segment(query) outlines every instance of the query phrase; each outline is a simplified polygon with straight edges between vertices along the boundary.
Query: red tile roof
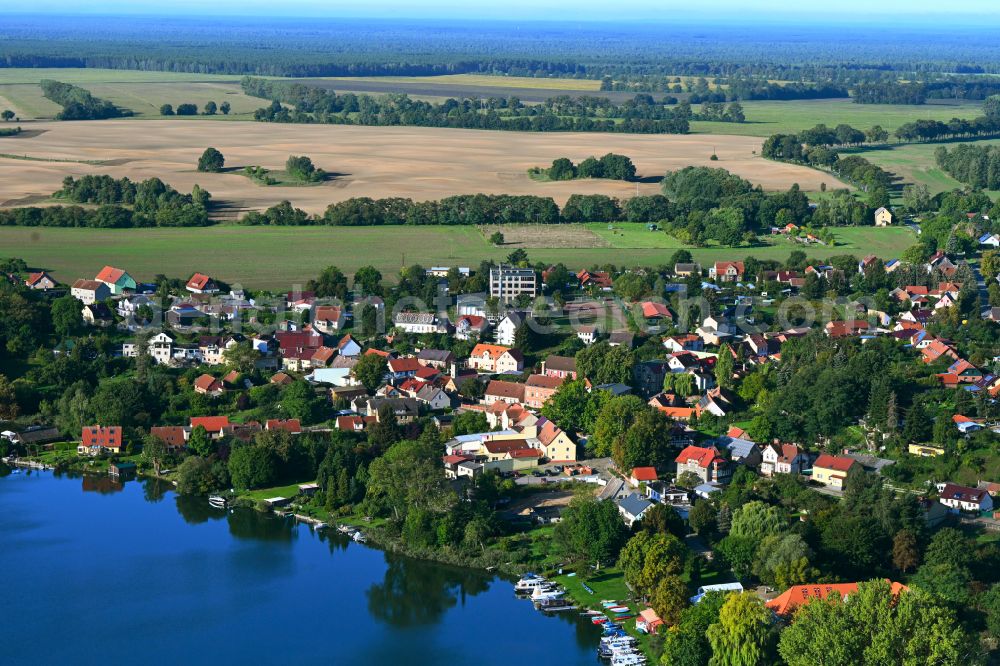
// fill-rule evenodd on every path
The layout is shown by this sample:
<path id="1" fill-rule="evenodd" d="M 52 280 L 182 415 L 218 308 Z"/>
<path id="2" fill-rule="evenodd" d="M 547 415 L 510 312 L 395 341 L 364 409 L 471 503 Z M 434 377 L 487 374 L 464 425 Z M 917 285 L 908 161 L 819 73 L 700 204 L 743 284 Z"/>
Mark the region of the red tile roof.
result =
<path id="1" fill-rule="evenodd" d="M 803 605 L 814 599 L 824 599 L 836 592 L 840 597 L 845 598 L 857 591 L 858 582 L 851 583 L 800 585 L 791 587 L 779 596 L 764 604 L 779 616 L 787 616 Z M 891 593 L 897 597 L 901 591 L 908 590 L 906 586 L 896 582 L 891 582 Z"/>
<path id="2" fill-rule="evenodd" d="M 184 427 L 180 426 L 158 426 L 150 428 L 150 435 L 159 439 L 166 443 L 169 448 L 183 448 L 185 445 Z"/>
<path id="3" fill-rule="evenodd" d="M 416 358 L 398 358 L 388 360 L 388 369 L 394 373 L 405 373 L 403 372 L 415 373 L 422 367 Z"/>
<path id="4" fill-rule="evenodd" d="M 97 281 L 115 284 L 125 274 L 124 270 L 115 268 L 111 266 L 105 266 L 97 275 L 95 278 Z"/>
<path id="5" fill-rule="evenodd" d="M 846 473 L 854 465 L 858 463 L 853 459 L 841 456 L 834 456 L 827 454 L 822 454 L 815 461 L 814 466 Z"/>
<path id="6" fill-rule="evenodd" d="M 199 426 L 203 427 L 210 433 L 217 433 L 221 432 L 223 428 L 229 424 L 228 416 L 213 416 L 209 417 L 192 417 L 190 424 L 192 428 Z"/>
<path id="7" fill-rule="evenodd" d="M 266 430 L 282 430 L 294 434 L 300 433 L 302 429 L 299 419 L 289 419 L 285 420 L 279 419 L 268 419 L 265 426 Z"/>
<path id="8" fill-rule="evenodd" d="M 186 286 L 190 289 L 202 290 L 209 286 L 211 279 L 209 276 L 199 273 L 195 273 L 189 280 Z"/>
<path id="9" fill-rule="evenodd" d="M 706 448 L 690 445 L 683 449 L 676 459 L 676 462 L 682 464 L 690 462 L 696 462 L 700 468 L 708 468 L 714 461 L 722 459 L 718 451 L 713 447 Z"/>
<path id="10" fill-rule="evenodd" d="M 642 482 L 647 482 L 656 481 L 658 477 L 655 467 L 636 467 L 632 469 L 631 477 L 637 481 Z"/>

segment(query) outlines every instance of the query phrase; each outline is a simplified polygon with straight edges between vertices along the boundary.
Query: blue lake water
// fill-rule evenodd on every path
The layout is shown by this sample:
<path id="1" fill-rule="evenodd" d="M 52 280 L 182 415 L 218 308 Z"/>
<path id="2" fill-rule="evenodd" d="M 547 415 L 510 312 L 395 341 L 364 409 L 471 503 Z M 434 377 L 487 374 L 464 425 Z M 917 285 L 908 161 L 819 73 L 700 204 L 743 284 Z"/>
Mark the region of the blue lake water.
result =
<path id="1" fill-rule="evenodd" d="M 308 526 L 248 510 L 231 513 L 210 508 L 204 498 L 179 497 L 152 480 L 116 484 L 105 478 L 55 475 L 48 471 L 0 476 L 0 664 L 306 664 L 410 665 L 594 664 L 598 630 L 572 612 L 548 617 L 513 595 L 511 583 L 484 573 L 399 557 L 349 541 L 337 534 L 319 535 Z"/>

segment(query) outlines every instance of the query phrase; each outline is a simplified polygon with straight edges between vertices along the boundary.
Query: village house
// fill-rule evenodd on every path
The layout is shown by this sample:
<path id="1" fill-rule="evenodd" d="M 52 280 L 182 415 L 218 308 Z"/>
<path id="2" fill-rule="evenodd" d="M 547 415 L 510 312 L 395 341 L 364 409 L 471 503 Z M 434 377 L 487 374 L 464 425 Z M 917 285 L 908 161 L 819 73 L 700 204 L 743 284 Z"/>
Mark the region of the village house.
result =
<path id="1" fill-rule="evenodd" d="M 573 380 L 577 379 L 576 364 L 575 357 L 569 357 L 554 355 L 549 355 L 542 363 L 542 374 L 551 377 Z"/>
<path id="2" fill-rule="evenodd" d="M 768 608 L 774 612 L 776 616 L 787 619 L 792 617 L 797 609 L 815 599 L 826 599 L 835 593 L 845 601 L 858 590 L 858 582 L 850 582 L 848 583 L 818 583 L 793 586 L 777 597 L 765 603 Z M 908 590 L 906 586 L 896 582 L 890 582 L 891 593 L 895 598 L 902 592 Z"/>
<path id="3" fill-rule="evenodd" d="M 213 397 L 218 397 L 224 394 L 224 387 L 222 382 L 211 375 L 207 374 L 203 374 L 194 381 L 193 386 L 195 392 L 203 395 L 207 395 Z"/>
<path id="4" fill-rule="evenodd" d="M 185 287 L 190 292 L 196 294 L 218 294 L 219 288 L 215 281 L 207 275 L 199 273 L 195 273 L 189 280 Z"/>
<path id="5" fill-rule="evenodd" d="M 455 324 L 455 334 L 456 339 L 463 340 L 482 339 L 489 328 L 489 322 L 484 316 L 474 315 L 461 315 L 457 320 Z"/>
<path id="6" fill-rule="evenodd" d="M 121 453 L 123 445 L 122 432 L 121 426 L 107 426 L 94 425 L 82 427 L 81 441 L 77 448 L 78 454 L 94 456 L 107 452 L 117 454 Z"/>
<path id="7" fill-rule="evenodd" d="M 322 306 L 314 306 L 312 322 L 315 329 L 322 333 L 330 335 L 338 331 L 343 327 L 344 321 L 344 313 L 342 308 L 338 306 L 328 305 Z"/>
<path id="8" fill-rule="evenodd" d="M 610 274 L 605 271 L 595 271 L 581 270 L 576 275 L 579 286 L 584 289 L 595 289 L 603 291 L 610 291 L 613 285 L 613 280 Z"/>
<path id="9" fill-rule="evenodd" d="M 524 397 L 524 404 L 531 408 L 540 409 L 545 403 L 550 398 L 554 395 L 562 384 L 564 380 L 560 378 L 537 374 L 532 374 L 527 380 L 525 384 Z"/>
<path id="10" fill-rule="evenodd" d="M 314 369 L 326 368 L 337 355 L 337 350 L 331 347 L 321 346 L 315 350 L 309 361 L 309 366 Z"/>
<path id="11" fill-rule="evenodd" d="M 123 270 L 109 266 L 106 266 L 96 275 L 95 280 L 106 285 L 110 291 L 112 295 L 120 295 L 126 293 L 126 291 L 135 291 L 137 287 L 137 283 L 128 273 Z"/>
<path id="12" fill-rule="evenodd" d="M 577 336 L 587 347 L 597 341 L 600 337 L 600 330 L 598 325 L 594 324 L 595 325 L 582 325 L 577 328 Z"/>
<path id="13" fill-rule="evenodd" d="M 541 418 L 532 426 L 525 427 L 523 431 L 528 432 L 530 428 L 534 429 L 535 437 L 538 441 L 544 456 L 549 462 L 558 463 L 573 462 L 577 460 L 577 446 L 567 434 L 552 422 L 545 418 Z"/>
<path id="14" fill-rule="evenodd" d="M 25 286 L 31 289 L 46 291 L 55 288 L 57 283 L 47 272 L 43 271 L 31 273 L 25 281 Z"/>
<path id="15" fill-rule="evenodd" d="M 673 315 L 667 306 L 662 303 L 649 301 L 645 301 L 638 304 L 639 311 L 642 318 L 648 322 L 659 323 L 663 322 L 670 323 L 674 320 Z"/>
<path id="16" fill-rule="evenodd" d="M 723 261 L 721 262 L 716 262 L 709 269 L 709 278 L 714 279 L 718 282 L 736 282 L 742 279 L 744 274 L 744 262 L 740 261 L 728 262 L 730 261 Z"/>
<path id="17" fill-rule="evenodd" d="M 891 226 L 894 221 L 893 213 L 885 207 L 879 207 L 874 214 L 874 222 L 876 227 L 884 227 Z"/>
<path id="18" fill-rule="evenodd" d="M 730 480 L 732 473 L 731 464 L 713 447 L 700 447 L 689 444 L 675 459 L 677 466 L 676 473 L 678 478 L 686 472 L 694 473 L 703 483 L 725 484 Z"/>
<path id="19" fill-rule="evenodd" d="M 114 316 L 110 308 L 104 302 L 100 302 L 87 305 L 84 305 L 81 311 L 81 315 L 84 323 L 91 326 L 106 327 L 111 326 L 114 322 Z"/>
<path id="20" fill-rule="evenodd" d="M 908 446 L 908 454 L 915 455 L 921 457 L 937 457 L 946 453 L 945 449 L 942 447 L 926 444 L 910 443 Z"/>
<path id="21" fill-rule="evenodd" d="M 507 346 L 513 346 L 515 342 L 516 333 L 519 328 L 527 322 L 528 315 L 524 313 L 516 311 L 508 311 L 496 326 L 495 333 L 495 340 L 497 344 Z"/>
<path id="22" fill-rule="evenodd" d="M 409 357 L 405 358 L 397 358 L 389 359 L 387 366 L 390 379 L 395 382 L 414 376 L 419 369 L 423 367 L 416 358 Z"/>
<path id="23" fill-rule="evenodd" d="M 155 426 L 150 428 L 150 435 L 162 441 L 168 451 L 173 452 L 179 451 L 185 448 L 188 437 L 185 427 L 181 426 Z"/>
<path id="24" fill-rule="evenodd" d="M 199 340 L 199 344 L 198 348 L 200 353 L 202 362 L 207 365 L 221 365 L 226 362 L 224 354 L 228 350 L 234 348 L 237 344 L 236 339 L 230 336 L 202 336 Z"/>
<path id="25" fill-rule="evenodd" d="M 696 351 L 704 351 L 704 342 L 699 336 L 692 334 L 683 334 L 664 338 L 662 344 L 669 352 Z"/>
<path id="26" fill-rule="evenodd" d="M 701 275 L 701 270 L 700 265 L 696 263 L 676 263 L 674 267 L 674 274 L 679 277 L 689 277 L 693 275 Z"/>
<path id="27" fill-rule="evenodd" d="M 322 346 L 323 340 L 321 335 L 312 331 L 281 331 L 275 334 L 282 359 L 282 367 L 294 371 L 301 371 L 307 368 L 315 351 Z"/>
<path id="28" fill-rule="evenodd" d="M 760 473 L 768 477 L 778 474 L 800 474 L 808 464 L 809 456 L 795 445 L 791 444 L 780 444 L 772 443 L 764 446 L 760 468 Z"/>
<path id="29" fill-rule="evenodd" d="M 980 246 L 996 248 L 1000 248 L 1000 234 L 994 233 L 985 233 L 977 239 Z"/>
<path id="30" fill-rule="evenodd" d="M 160 332 L 150 338 L 147 344 L 147 351 L 156 364 L 169 365 L 173 359 L 173 338 L 164 332 Z M 138 354 L 135 343 L 123 343 L 122 348 L 122 353 L 125 358 L 134 358 Z"/>
<path id="31" fill-rule="evenodd" d="M 362 350 L 361 346 L 353 338 L 350 334 L 346 334 L 337 342 L 337 352 L 342 357 L 355 357 L 360 355 Z"/>
<path id="32" fill-rule="evenodd" d="M 950 483 L 940 485 L 939 502 L 950 509 L 953 513 L 968 512 L 988 512 L 993 510 L 993 503 L 992 498 L 986 488 L 971 488 Z"/>
<path id="33" fill-rule="evenodd" d="M 382 407 L 386 406 L 391 409 L 398 423 L 404 425 L 411 423 L 419 417 L 420 413 L 420 405 L 418 401 L 412 398 L 390 398 L 372 397 L 374 398 L 363 399 L 365 415 L 373 417 L 378 421 L 380 417 L 379 412 Z"/>
<path id="34" fill-rule="evenodd" d="M 442 390 L 432 385 L 428 384 L 420 388 L 414 395 L 415 399 L 427 406 L 427 410 L 434 411 L 449 409 L 452 405 L 451 398 Z"/>
<path id="35" fill-rule="evenodd" d="M 439 326 L 437 318 L 433 313 L 425 313 L 403 312 L 394 316 L 393 323 L 394 327 L 405 333 L 412 334 L 420 334 L 435 333 L 439 332 Z"/>
<path id="36" fill-rule="evenodd" d="M 480 372 L 504 374 L 509 373 L 520 373 L 523 369 L 523 356 L 519 350 L 503 346 L 479 343 L 474 347 L 467 361 L 468 367 Z"/>
<path id="37" fill-rule="evenodd" d="M 264 431 L 283 431 L 292 434 L 300 434 L 302 431 L 301 423 L 299 419 L 268 419 L 265 423 Z"/>
<path id="38" fill-rule="evenodd" d="M 853 467 L 861 464 L 851 458 L 826 454 L 822 454 L 813 463 L 812 479 L 832 489 L 844 490 L 848 474 Z"/>
<path id="39" fill-rule="evenodd" d="M 617 506 L 627 526 L 631 528 L 636 522 L 640 521 L 648 510 L 655 505 L 636 491 L 625 497 L 617 502 Z"/>
<path id="40" fill-rule="evenodd" d="M 634 347 L 635 337 L 633 333 L 629 331 L 619 330 L 610 333 L 608 337 L 608 346 L 613 347 L 622 346 L 628 349 L 632 349 Z"/>
<path id="41" fill-rule="evenodd" d="M 95 280 L 80 279 L 75 281 L 71 287 L 71 295 L 81 301 L 84 305 L 88 305 L 108 299 L 112 293 L 108 286 L 102 282 Z"/>
<path id="42" fill-rule="evenodd" d="M 204 417 L 190 417 L 190 428 L 188 432 L 188 437 L 190 440 L 190 432 L 199 427 L 203 427 L 211 439 L 220 439 L 223 435 L 224 429 L 230 425 L 228 416 L 206 416 Z"/>
<path id="43" fill-rule="evenodd" d="M 519 383 L 497 380 L 491 380 L 486 389 L 482 403 L 489 405 L 498 401 L 505 402 L 509 404 L 525 402 L 525 385 Z"/>
<path id="44" fill-rule="evenodd" d="M 648 484 L 657 481 L 658 476 L 655 467 L 642 466 L 640 467 L 634 467 L 631 471 L 628 478 L 629 483 L 634 487 L 638 487 L 644 483 Z"/>
<path id="45" fill-rule="evenodd" d="M 422 349 L 416 356 L 417 361 L 423 366 L 435 368 L 441 370 L 447 370 L 455 361 L 455 357 L 452 351 L 435 349 Z"/>
<path id="46" fill-rule="evenodd" d="M 717 446 L 726 450 L 730 453 L 730 461 L 755 469 L 759 466 L 762 460 L 762 455 L 760 450 L 754 442 L 747 439 L 736 437 L 723 436 L 717 440 Z"/>

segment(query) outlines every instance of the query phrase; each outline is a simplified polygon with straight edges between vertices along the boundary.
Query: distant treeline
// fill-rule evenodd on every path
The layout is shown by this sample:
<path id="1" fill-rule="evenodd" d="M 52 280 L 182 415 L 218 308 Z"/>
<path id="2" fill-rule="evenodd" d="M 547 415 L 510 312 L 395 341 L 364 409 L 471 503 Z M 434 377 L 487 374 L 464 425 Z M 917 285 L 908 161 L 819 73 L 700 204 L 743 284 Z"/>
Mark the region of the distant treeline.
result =
<path id="1" fill-rule="evenodd" d="M 943 146 L 938 147 L 935 152 L 935 158 L 936 164 L 952 177 L 966 185 L 974 188 L 995 190 L 1000 189 L 1000 147 L 994 146 L 979 146 L 967 144 L 961 144 L 950 150 Z"/>
<path id="2" fill-rule="evenodd" d="M 56 120 L 92 120 L 133 116 L 133 111 L 120 108 L 108 101 L 95 97 L 87 90 L 71 84 L 46 79 L 40 82 L 44 96 L 64 108 L 57 116 Z"/>
<path id="3" fill-rule="evenodd" d="M 951 99 L 984 100 L 993 95 L 1000 94 L 1000 82 L 994 78 L 960 78 L 953 77 L 939 81 L 902 83 L 895 81 L 860 83 L 853 88 L 853 102 L 861 104 L 895 104 L 918 105 L 924 104 L 928 99 Z"/>
<path id="4" fill-rule="evenodd" d="M 242 87 L 246 94 L 271 100 L 271 105 L 254 111 L 254 119 L 265 122 L 346 124 L 384 126 L 414 126 L 523 131 L 570 131 L 648 133 L 686 133 L 689 127 L 690 105 L 682 105 L 672 108 L 665 104 L 658 104 L 647 94 L 621 104 L 615 104 L 605 98 L 558 96 L 536 106 L 527 106 L 514 98 L 492 98 L 488 100 L 450 99 L 438 104 L 415 100 L 405 95 L 372 96 L 349 93 L 340 94 L 322 87 L 294 82 L 244 77 Z"/>
<path id="5" fill-rule="evenodd" d="M 651 222 L 666 219 L 670 214 L 670 204 L 666 197 L 659 195 L 633 197 L 624 202 L 606 195 L 572 195 L 561 210 L 551 197 L 473 194 L 452 196 L 440 200 L 416 202 L 407 198 L 353 198 L 330 205 L 322 215 L 311 216 L 293 207 L 286 201 L 263 212 L 250 212 L 239 220 L 239 224 L 284 226 L 309 224 L 339 226 L 458 225 L 547 224 L 599 221 Z"/>
<path id="6" fill-rule="evenodd" d="M 191 194 L 182 194 L 155 177 L 135 184 L 127 178 L 115 179 L 105 175 L 95 176 L 88 175 L 77 179 L 70 177 L 64 179 L 62 188 L 53 194 L 52 198 L 86 204 L 97 204 L 98 208 L 86 208 L 79 206 L 29 207 L 0 210 L 0 226 L 36 226 L 114 228 L 145 227 L 180 227 L 203 226 L 210 224 L 207 210 L 211 199 L 210 194 L 196 186 Z"/>

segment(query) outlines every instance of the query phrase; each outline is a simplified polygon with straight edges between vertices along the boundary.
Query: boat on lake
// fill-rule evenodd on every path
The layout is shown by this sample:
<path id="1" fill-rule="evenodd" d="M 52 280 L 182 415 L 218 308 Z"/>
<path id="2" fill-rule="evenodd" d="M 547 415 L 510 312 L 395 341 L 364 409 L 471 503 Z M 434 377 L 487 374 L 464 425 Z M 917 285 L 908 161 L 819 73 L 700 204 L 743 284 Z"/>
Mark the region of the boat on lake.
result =
<path id="1" fill-rule="evenodd" d="M 228 501 L 225 497 L 218 495 L 210 495 L 208 501 L 211 506 L 217 508 L 224 509 L 228 507 Z"/>
<path id="2" fill-rule="evenodd" d="M 352 539 L 357 543 L 366 543 L 367 540 L 363 533 L 359 531 L 355 531 L 352 536 Z"/>

